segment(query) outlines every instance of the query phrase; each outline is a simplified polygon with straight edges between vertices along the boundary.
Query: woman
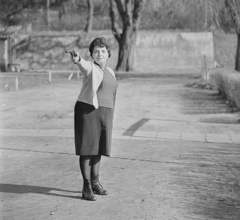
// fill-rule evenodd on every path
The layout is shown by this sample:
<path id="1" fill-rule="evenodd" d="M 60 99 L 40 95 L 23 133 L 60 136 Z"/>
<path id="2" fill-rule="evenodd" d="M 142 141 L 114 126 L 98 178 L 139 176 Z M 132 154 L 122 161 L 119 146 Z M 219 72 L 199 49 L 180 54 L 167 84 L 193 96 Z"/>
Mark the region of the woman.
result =
<path id="1" fill-rule="evenodd" d="M 75 51 L 71 52 L 71 60 L 77 65 L 84 76 L 83 80 L 83 84 L 75 106 L 74 113 L 75 144 L 76 154 L 80 156 L 79 163 L 83 179 L 83 184 L 82 197 L 87 200 L 93 201 L 97 200 L 95 194 L 102 195 L 107 195 L 108 193 L 101 185 L 99 181 L 99 170 L 101 158 L 102 155 L 110 157 L 112 133 L 113 111 L 115 104 L 116 91 L 118 86 L 113 70 L 106 66 L 107 59 L 111 56 L 110 48 L 105 38 L 101 37 L 92 41 L 89 47 L 89 51 L 93 61 L 86 61 L 82 58 Z"/>

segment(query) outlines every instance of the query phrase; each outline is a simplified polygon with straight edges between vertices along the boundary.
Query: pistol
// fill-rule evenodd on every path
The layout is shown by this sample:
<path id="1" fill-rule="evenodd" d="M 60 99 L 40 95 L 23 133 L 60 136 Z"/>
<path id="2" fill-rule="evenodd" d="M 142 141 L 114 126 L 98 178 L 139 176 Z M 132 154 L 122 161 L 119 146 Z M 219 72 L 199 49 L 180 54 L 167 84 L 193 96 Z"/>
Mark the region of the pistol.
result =
<path id="1" fill-rule="evenodd" d="M 70 51 L 66 50 L 65 53 L 70 53 L 72 57 L 77 57 L 77 54 L 75 50 Z"/>

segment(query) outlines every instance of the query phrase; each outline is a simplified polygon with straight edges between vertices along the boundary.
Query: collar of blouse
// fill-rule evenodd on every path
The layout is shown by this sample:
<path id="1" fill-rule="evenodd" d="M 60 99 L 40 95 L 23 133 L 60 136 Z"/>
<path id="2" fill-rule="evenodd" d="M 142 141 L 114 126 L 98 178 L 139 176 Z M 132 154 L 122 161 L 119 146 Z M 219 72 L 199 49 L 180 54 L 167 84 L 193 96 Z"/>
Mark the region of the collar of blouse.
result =
<path id="1" fill-rule="evenodd" d="M 103 66 L 102 66 L 96 62 L 94 60 L 94 64 L 95 64 L 101 68 L 103 71 L 105 69 L 106 65 L 106 64 Z"/>

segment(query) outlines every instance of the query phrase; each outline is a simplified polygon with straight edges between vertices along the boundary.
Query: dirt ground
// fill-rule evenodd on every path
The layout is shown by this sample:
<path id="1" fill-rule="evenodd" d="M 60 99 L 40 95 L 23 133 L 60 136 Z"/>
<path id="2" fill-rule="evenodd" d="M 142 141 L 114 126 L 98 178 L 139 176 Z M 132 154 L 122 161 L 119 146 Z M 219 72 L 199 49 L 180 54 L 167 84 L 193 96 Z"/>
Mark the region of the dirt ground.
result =
<path id="1" fill-rule="evenodd" d="M 105 197 L 98 197 L 96 202 L 88 202 L 81 199 L 82 180 L 78 168 L 78 160 L 74 154 L 74 138 L 40 137 L 29 137 L 27 131 L 33 129 L 73 129 L 73 110 L 77 96 L 81 87 L 81 81 L 76 80 L 70 81 L 58 79 L 58 82 L 24 89 L 18 91 L 0 92 L 1 129 L 26 129 L 26 135 L 21 137 L 7 136 L 1 136 L 1 165 L 0 172 L 1 220 L 28 220 L 53 219 L 60 220 L 73 219 L 96 220 L 149 219 L 184 220 L 188 219 L 211 220 L 240 219 L 240 171 L 240 144 L 229 144 L 183 141 L 175 140 L 125 139 L 117 138 L 113 139 L 112 157 L 103 159 L 101 169 L 101 183 L 110 191 L 110 195 Z M 114 121 L 114 130 L 127 132 L 144 131 L 180 132 L 197 133 L 240 134 L 240 112 L 234 112 L 218 94 L 216 90 L 204 90 L 184 86 L 187 82 L 196 80 L 196 76 L 187 75 L 185 76 L 164 76 L 156 78 L 123 78 L 118 80 L 119 84 Z"/>
<path id="2" fill-rule="evenodd" d="M 172 132 L 180 130 L 186 132 L 199 132 L 210 133 L 214 129 L 214 133 L 235 133 L 239 131 L 239 112 L 235 113 L 218 94 L 217 90 L 205 90 L 196 88 L 186 87 L 185 85 L 197 80 L 198 76 L 185 75 L 181 76 L 172 75 L 158 78 L 127 78 L 123 77 L 118 79 L 119 85 L 115 113 L 115 130 L 121 130 L 134 129 L 134 124 L 142 120 L 146 122 L 137 128 L 146 131 L 159 131 Z M 13 86 L 9 92 L 7 91 L 0 93 L 1 100 L 0 103 L 2 113 L 0 117 L 2 128 L 25 129 L 50 129 L 73 128 L 73 111 L 76 100 L 81 88 L 81 81 L 75 78 L 71 81 L 68 81 L 66 76 L 53 77 L 53 81 L 49 83 L 46 76 L 40 79 L 28 78 L 28 82 L 21 78 L 19 82 L 22 86 L 19 91 L 15 91 Z"/>

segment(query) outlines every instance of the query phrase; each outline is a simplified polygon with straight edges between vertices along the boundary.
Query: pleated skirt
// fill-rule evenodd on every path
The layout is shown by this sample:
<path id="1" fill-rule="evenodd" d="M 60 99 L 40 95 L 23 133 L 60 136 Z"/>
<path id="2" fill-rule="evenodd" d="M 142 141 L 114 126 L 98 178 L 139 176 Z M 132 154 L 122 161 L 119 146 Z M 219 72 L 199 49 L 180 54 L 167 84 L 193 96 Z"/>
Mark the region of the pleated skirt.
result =
<path id="1" fill-rule="evenodd" d="M 111 108 L 103 107 L 99 106 L 97 110 L 92 105 L 82 102 L 77 101 L 75 105 L 74 112 L 74 123 L 75 143 L 75 147 L 76 155 L 86 156 L 95 155 L 99 155 L 110 156 L 111 150 L 112 135 L 113 119 L 113 109 Z"/>

